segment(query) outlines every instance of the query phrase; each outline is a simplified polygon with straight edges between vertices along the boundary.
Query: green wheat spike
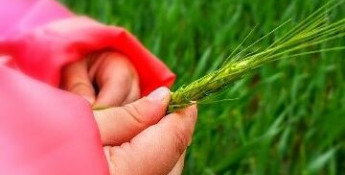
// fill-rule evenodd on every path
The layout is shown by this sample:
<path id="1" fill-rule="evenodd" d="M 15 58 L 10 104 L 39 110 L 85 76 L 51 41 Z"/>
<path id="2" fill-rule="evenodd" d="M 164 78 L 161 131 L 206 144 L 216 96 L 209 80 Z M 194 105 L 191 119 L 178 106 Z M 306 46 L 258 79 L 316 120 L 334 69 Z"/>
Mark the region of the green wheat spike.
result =
<path id="1" fill-rule="evenodd" d="M 169 113 L 194 104 L 202 104 L 204 99 L 219 93 L 226 89 L 237 80 L 241 79 L 254 70 L 266 63 L 285 58 L 290 58 L 304 55 L 331 51 L 340 50 L 345 50 L 345 46 L 339 46 L 331 48 L 321 49 L 308 51 L 304 51 L 312 46 L 316 46 L 334 39 L 340 38 L 345 36 L 345 19 L 342 19 L 336 22 L 329 23 L 328 14 L 335 8 L 344 2 L 331 1 L 319 9 L 303 20 L 281 37 L 274 42 L 269 46 L 265 48 L 259 45 L 261 41 L 270 36 L 286 24 L 292 20 L 289 20 L 244 49 L 240 51 L 238 50 L 250 36 L 251 36 L 255 29 L 251 31 L 240 45 L 232 52 L 219 69 L 204 76 L 187 85 L 182 86 L 172 93 L 172 97 L 170 102 L 168 111 Z M 254 51 L 248 53 L 249 49 Z"/>

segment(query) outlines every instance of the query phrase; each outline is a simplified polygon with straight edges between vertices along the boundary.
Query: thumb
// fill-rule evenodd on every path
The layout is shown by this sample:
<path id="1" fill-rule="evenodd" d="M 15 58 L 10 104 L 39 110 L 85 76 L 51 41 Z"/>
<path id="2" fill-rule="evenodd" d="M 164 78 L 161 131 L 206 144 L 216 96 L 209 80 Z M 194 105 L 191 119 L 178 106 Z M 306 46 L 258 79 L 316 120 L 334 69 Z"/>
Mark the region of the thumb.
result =
<path id="1" fill-rule="evenodd" d="M 130 104 L 126 105 L 122 107 L 116 107 L 98 111 L 93 111 L 101 134 L 102 143 L 105 145 L 119 145 L 130 140 L 139 133 L 148 127 L 156 123 L 166 114 L 166 110 L 170 100 L 170 89 L 163 87 L 156 90 L 146 97 L 144 97 Z"/>

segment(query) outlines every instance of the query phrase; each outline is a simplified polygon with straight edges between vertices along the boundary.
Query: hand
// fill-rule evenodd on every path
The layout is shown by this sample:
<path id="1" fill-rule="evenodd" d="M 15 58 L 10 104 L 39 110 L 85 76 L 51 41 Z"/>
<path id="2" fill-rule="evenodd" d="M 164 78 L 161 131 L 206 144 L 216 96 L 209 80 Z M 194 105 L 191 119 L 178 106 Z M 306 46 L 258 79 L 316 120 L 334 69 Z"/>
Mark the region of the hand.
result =
<path id="1" fill-rule="evenodd" d="M 167 107 L 170 100 L 170 91 L 166 88 L 159 88 L 148 96 L 122 107 L 115 107 L 103 110 L 93 111 L 100 130 L 102 142 L 105 143 L 104 149 L 106 157 L 108 161 L 111 174 L 148 174 L 152 175 L 159 174 L 181 174 L 183 167 L 185 151 L 191 140 L 197 115 L 196 105 L 181 111 L 171 114 L 165 116 Z"/>
<path id="2" fill-rule="evenodd" d="M 131 64 L 125 56 L 116 52 L 104 52 L 91 54 L 80 61 L 70 64 L 63 68 L 61 80 L 61 88 L 76 94 L 80 95 L 89 101 L 93 108 L 105 108 L 127 104 L 139 98 L 140 94 L 139 83 L 137 73 Z"/>

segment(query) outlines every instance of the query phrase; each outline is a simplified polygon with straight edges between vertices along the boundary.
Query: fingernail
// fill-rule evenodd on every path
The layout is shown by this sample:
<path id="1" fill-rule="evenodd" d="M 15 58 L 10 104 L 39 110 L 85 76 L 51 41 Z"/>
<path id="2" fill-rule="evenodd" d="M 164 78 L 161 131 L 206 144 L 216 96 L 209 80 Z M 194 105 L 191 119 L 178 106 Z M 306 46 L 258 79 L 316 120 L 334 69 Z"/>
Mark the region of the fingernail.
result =
<path id="1" fill-rule="evenodd" d="M 170 94 L 170 90 L 168 88 L 164 87 L 161 87 L 157 89 L 151 93 L 147 96 L 149 99 L 156 100 L 164 101 L 169 95 Z"/>

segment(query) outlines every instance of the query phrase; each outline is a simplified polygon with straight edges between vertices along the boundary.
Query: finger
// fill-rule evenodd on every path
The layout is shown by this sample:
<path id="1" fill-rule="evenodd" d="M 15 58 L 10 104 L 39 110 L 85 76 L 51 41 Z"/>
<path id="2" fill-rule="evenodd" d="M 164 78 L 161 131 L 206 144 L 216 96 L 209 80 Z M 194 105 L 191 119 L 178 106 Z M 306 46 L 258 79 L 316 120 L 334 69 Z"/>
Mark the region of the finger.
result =
<path id="1" fill-rule="evenodd" d="M 95 74 L 95 79 L 100 89 L 100 91 L 97 97 L 94 107 L 97 108 L 109 107 L 116 106 L 120 106 L 124 101 L 129 94 L 133 79 L 137 79 L 137 76 L 132 65 L 129 62 L 127 58 L 120 54 L 116 53 L 101 54 L 103 55 L 99 59 L 104 59 L 98 66 L 97 70 Z"/>
<path id="2" fill-rule="evenodd" d="M 181 175 L 184 167 L 184 162 L 186 153 L 186 149 L 183 154 L 180 157 L 178 161 L 174 167 L 169 173 L 168 175 Z"/>
<path id="3" fill-rule="evenodd" d="M 98 95 L 97 96 L 95 104 L 93 105 L 93 109 L 100 109 L 112 107 L 120 106 L 129 94 L 130 92 L 130 78 L 129 78 L 114 74 L 114 75 L 111 80 L 108 81 L 103 83 L 97 83 L 100 89 L 100 91 Z"/>
<path id="4" fill-rule="evenodd" d="M 115 167 L 116 174 L 128 174 L 129 171 L 132 174 L 166 174 L 171 171 L 186 148 L 191 138 L 193 132 L 197 114 L 196 105 L 179 112 L 171 114 L 163 118 L 159 123 L 148 128 L 132 139 L 131 142 L 120 145 L 122 146 L 114 147 L 111 151 L 110 161 Z"/>
<path id="5" fill-rule="evenodd" d="M 165 115 L 168 104 L 170 100 L 170 93 L 169 89 L 165 88 L 159 88 L 148 96 L 141 99 L 133 103 L 120 107 L 111 108 L 104 110 L 94 112 L 97 124 L 98 124 L 101 135 L 102 143 L 106 145 L 119 145 L 130 140 L 131 139 L 140 132 L 150 126 L 157 123 L 161 118 Z"/>
<path id="6" fill-rule="evenodd" d="M 76 62 L 71 64 L 66 67 L 64 67 L 62 71 L 61 84 L 61 88 L 81 96 L 83 97 L 92 104 L 94 103 L 95 99 L 95 94 L 91 81 L 88 76 L 86 63 L 83 59 L 82 61 Z"/>
<path id="7" fill-rule="evenodd" d="M 140 95 L 140 91 L 139 84 L 137 80 L 133 80 L 132 85 L 132 86 L 128 95 L 124 101 L 123 101 L 121 105 L 125 105 L 130 103 L 138 99 L 139 99 Z"/>

